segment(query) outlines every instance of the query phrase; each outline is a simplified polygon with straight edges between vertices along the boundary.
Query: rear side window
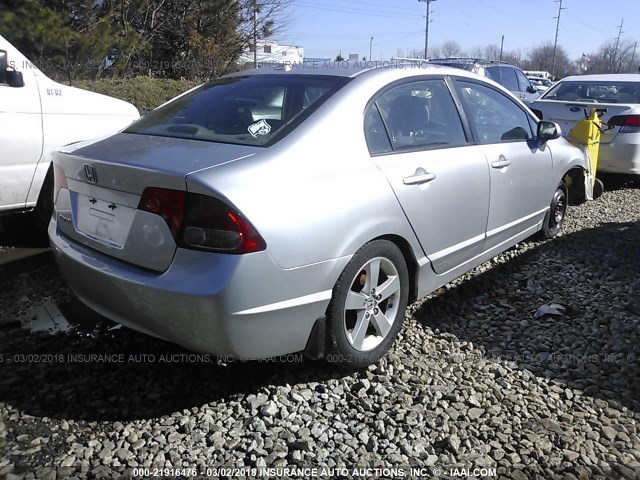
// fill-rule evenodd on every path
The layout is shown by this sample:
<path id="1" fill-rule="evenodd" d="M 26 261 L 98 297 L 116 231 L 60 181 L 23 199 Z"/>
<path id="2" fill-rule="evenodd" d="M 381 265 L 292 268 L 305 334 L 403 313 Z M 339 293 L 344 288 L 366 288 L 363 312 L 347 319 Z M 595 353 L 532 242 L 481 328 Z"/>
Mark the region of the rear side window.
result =
<path id="1" fill-rule="evenodd" d="M 621 82 L 599 81 L 563 81 L 552 87 L 544 96 L 545 99 L 565 101 L 576 101 L 596 103 L 612 103 L 635 104 L 640 103 L 640 82 Z"/>
<path id="2" fill-rule="evenodd" d="M 392 150 L 391 144 L 384 125 L 382 118 L 376 105 L 372 103 L 365 116 L 365 136 L 369 150 L 372 155 L 391 152 Z"/>
<path id="3" fill-rule="evenodd" d="M 511 91 L 519 91 L 518 80 L 517 82 L 516 72 L 514 68 L 501 66 L 500 68 L 501 72 L 502 79 L 501 84 L 506 88 Z"/>
<path id="4" fill-rule="evenodd" d="M 412 149 L 433 148 L 459 146 L 466 143 L 466 138 L 458 112 L 452 97 L 444 80 L 436 79 L 405 83 L 393 88 L 383 94 L 369 109 L 377 108 L 386 126 L 391 145 L 394 151 Z M 371 142 L 368 147 L 373 151 Z"/>
<path id="5" fill-rule="evenodd" d="M 489 144 L 516 141 L 523 141 L 534 138 L 529 116 L 509 97 L 487 86 L 469 82 L 458 79 L 457 83 L 467 115 L 477 141 L 483 144 Z"/>
<path id="6" fill-rule="evenodd" d="M 348 78 L 319 75 L 270 74 L 223 78 L 204 85 L 158 109 L 152 111 L 126 129 L 125 133 L 141 134 L 247 145 L 268 146 L 281 138 L 298 125 L 323 103 L 348 82 Z"/>
<path id="7" fill-rule="evenodd" d="M 487 77 L 494 81 L 498 83 L 502 83 L 501 81 L 500 68 L 497 66 L 493 66 L 489 67 L 485 67 L 485 73 Z"/>

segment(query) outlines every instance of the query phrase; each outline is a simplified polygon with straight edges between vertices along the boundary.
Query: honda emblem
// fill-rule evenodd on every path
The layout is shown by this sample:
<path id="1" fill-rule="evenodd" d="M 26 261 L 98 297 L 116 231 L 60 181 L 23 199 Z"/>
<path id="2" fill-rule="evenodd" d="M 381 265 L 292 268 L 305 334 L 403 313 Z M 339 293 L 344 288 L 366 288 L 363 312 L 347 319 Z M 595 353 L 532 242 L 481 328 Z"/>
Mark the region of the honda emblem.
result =
<path id="1" fill-rule="evenodd" d="M 98 182 L 98 179 L 96 170 L 94 166 L 90 164 L 85 164 L 84 167 L 85 174 L 87 179 L 90 183 L 94 183 L 94 184 Z"/>

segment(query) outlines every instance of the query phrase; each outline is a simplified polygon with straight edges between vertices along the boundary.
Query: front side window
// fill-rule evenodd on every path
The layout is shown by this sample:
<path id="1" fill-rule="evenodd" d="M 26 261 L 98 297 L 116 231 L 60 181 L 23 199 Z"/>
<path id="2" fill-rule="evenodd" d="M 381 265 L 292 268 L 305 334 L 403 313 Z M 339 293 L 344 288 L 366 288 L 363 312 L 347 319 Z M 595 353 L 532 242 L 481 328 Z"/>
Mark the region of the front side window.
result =
<path id="1" fill-rule="evenodd" d="M 379 112 L 383 119 L 386 126 L 393 150 L 413 149 L 418 148 L 459 146 L 466 143 L 466 138 L 458 112 L 452 97 L 444 80 L 436 79 L 406 83 L 395 87 L 384 93 L 375 103 Z"/>
<path id="2" fill-rule="evenodd" d="M 518 82 L 519 87 L 518 90 L 522 92 L 527 92 L 529 87 L 531 86 L 531 82 L 529 80 L 523 72 L 519 70 L 513 70 L 515 71 Z"/>
<path id="3" fill-rule="evenodd" d="M 126 129 L 125 133 L 152 135 L 245 145 L 266 146 L 278 140 L 301 122 L 344 85 L 348 82 L 347 78 L 322 75 L 292 74 L 262 74 L 257 75 L 222 78 L 204 85 L 172 101 L 166 105 L 150 112 Z"/>
<path id="4" fill-rule="evenodd" d="M 510 141 L 522 141 L 534 138 L 528 115 L 515 102 L 507 96 L 487 86 L 461 80 L 456 81 L 468 118 L 478 142 L 484 144 L 500 143 Z"/>

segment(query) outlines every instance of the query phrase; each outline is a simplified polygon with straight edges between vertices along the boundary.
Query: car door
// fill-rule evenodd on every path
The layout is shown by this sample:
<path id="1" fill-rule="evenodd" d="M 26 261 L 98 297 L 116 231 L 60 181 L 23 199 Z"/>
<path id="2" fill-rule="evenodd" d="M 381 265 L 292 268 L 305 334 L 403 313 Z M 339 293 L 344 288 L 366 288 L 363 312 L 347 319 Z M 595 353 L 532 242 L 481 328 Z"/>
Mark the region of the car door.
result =
<path id="1" fill-rule="evenodd" d="M 535 120 L 510 96 L 494 87 L 471 80 L 458 78 L 455 83 L 475 139 L 489 164 L 491 188 L 490 203 L 485 250 L 510 241 L 515 237 L 530 230 L 532 234 L 544 217 L 550 201 L 549 180 L 552 175 L 552 158 L 546 144 L 540 144 L 534 137 Z"/>
<path id="2" fill-rule="evenodd" d="M 520 98 L 526 103 L 532 102 L 540 96 L 540 92 L 533 86 L 531 82 L 521 70 L 513 68 L 518 82 L 518 87 Z"/>
<path id="3" fill-rule="evenodd" d="M 0 157 L 0 211 L 24 208 L 32 178 L 42 152 L 43 140 L 43 131 L 41 113 L 41 105 L 35 76 L 30 66 L 12 62 L 11 51 L 9 51 L 9 64 L 13 63 L 18 70 L 22 70 L 24 82 L 24 87 L 12 87 L 5 83 L 0 83 L 0 143 L 2 150 Z"/>
<path id="4" fill-rule="evenodd" d="M 365 113 L 365 132 L 369 148 L 375 163 L 386 176 L 436 273 L 444 273 L 466 262 L 482 251 L 489 208 L 489 174 L 486 159 L 481 151 L 469 143 L 456 105 L 444 77 L 412 81 L 391 87 L 375 97 Z"/>

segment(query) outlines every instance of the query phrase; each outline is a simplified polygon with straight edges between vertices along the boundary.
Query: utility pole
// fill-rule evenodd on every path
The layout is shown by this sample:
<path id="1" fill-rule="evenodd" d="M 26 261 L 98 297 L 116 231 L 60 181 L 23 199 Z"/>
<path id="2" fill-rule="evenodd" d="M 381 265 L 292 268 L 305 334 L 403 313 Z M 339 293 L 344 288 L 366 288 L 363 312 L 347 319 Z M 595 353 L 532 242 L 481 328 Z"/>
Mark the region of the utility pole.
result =
<path id="1" fill-rule="evenodd" d="M 499 60 L 502 61 L 503 55 L 504 39 L 504 35 L 502 35 L 501 43 L 500 54 Z"/>
<path id="2" fill-rule="evenodd" d="M 254 60 L 254 68 L 257 68 L 257 38 L 258 36 L 257 32 L 258 24 L 258 0 L 253 0 L 253 38 Z"/>
<path id="3" fill-rule="evenodd" d="M 369 57 L 368 60 L 371 61 L 372 59 L 372 45 L 374 38 L 375 37 L 371 36 L 370 41 Z"/>
<path id="4" fill-rule="evenodd" d="M 419 0 L 417 1 L 426 3 L 427 7 L 426 15 L 425 38 L 424 59 L 426 60 L 428 57 L 428 43 L 429 37 L 430 11 L 430 5 L 431 3 L 437 1 L 435 0 Z"/>
<path id="5" fill-rule="evenodd" d="M 613 61 L 613 68 L 614 72 L 612 73 L 615 73 L 616 68 L 616 64 L 618 61 L 618 52 L 621 35 L 623 32 L 622 30 L 624 19 L 622 19 L 620 24 L 618 28 L 619 28 L 619 32 L 616 40 L 616 44 L 612 61 Z"/>
<path id="6" fill-rule="evenodd" d="M 557 18 L 557 22 L 556 29 L 554 46 L 552 64 L 552 69 L 551 76 L 552 74 L 552 79 L 555 78 L 555 65 L 558 39 L 561 14 L 561 12 L 566 8 L 562 8 L 563 0 L 556 0 L 556 3 L 559 3 L 558 16 L 553 18 Z"/>

